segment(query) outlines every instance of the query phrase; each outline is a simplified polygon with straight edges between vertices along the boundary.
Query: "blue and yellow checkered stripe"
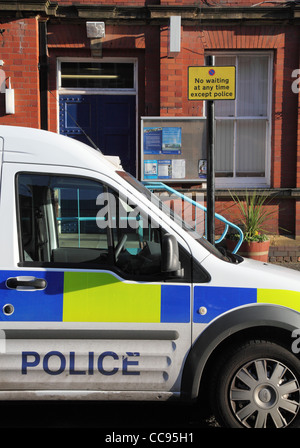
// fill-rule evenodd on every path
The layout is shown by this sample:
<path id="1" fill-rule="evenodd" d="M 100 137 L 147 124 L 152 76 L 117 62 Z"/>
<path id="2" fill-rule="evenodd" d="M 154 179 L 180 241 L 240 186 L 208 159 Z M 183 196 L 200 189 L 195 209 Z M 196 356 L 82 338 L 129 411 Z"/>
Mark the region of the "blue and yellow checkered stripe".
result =
<path id="1" fill-rule="evenodd" d="M 166 284 L 134 283 L 122 281 L 112 274 L 103 272 L 47 271 L 0 271 L 0 320 L 14 321 L 67 322 L 124 322 L 147 323 L 189 323 L 191 314 L 194 323 L 208 323 L 215 318 L 233 308 L 253 303 L 271 303 L 285 306 L 300 311 L 300 292 L 285 290 L 229 287 L 221 287 L 206 285 L 200 285 L 194 286 L 194 303 L 191 311 L 191 289 L 190 285 L 176 284 L 170 285 Z M 19 291 L 7 288 L 5 284 L 7 278 L 21 276 L 34 276 L 47 279 L 47 288 L 42 291 Z M 14 305 L 14 313 L 7 317 L 2 311 L 3 306 L 8 303 Z M 204 315 L 199 313 L 200 307 L 205 307 L 207 311 Z"/>
<path id="2" fill-rule="evenodd" d="M 264 303 L 285 306 L 300 312 L 300 292 L 287 290 L 277 289 L 250 288 L 232 287 L 201 286 L 196 286 L 194 289 L 194 296 L 193 319 L 194 323 L 208 323 L 215 318 L 224 313 L 232 309 L 252 303 Z M 204 307 L 208 310 L 204 316 L 199 313 L 199 307 Z"/>
<path id="3" fill-rule="evenodd" d="M 160 285 L 156 284 L 123 282 L 110 273 L 88 272 L 18 271 L 10 272 L 1 270 L 0 275 L 0 320 L 25 321 L 87 322 L 139 322 L 143 323 L 178 322 L 190 322 L 190 285 Z M 34 276 L 46 279 L 48 287 L 42 291 L 27 291 L 23 292 L 7 288 L 5 284 L 6 278 L 21 276 Z M 12 315 L 6 316 L 1 311 L 3 306 L 8 303 L 13 304 L 15 310 Z"/>

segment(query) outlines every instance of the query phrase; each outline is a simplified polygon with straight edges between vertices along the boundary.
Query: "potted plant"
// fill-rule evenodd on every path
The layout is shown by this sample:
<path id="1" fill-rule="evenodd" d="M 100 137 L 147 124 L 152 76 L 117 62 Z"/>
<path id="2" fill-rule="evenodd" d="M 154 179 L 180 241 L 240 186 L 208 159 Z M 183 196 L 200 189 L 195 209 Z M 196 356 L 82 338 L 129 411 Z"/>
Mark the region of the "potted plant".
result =
<path id="1" fill-rule="evenodd" d="M 267 194 L 254 192 L 250 193 L 246 191 L 245 195 L 242 199 L 236 195 L 231 193 L 232 198 L 238 207 L 241 215 L 241 222 L 240 226 L 244 233 L 244 239 L 242 244 L 239 249 L 238 253 L 243 256 L 261 261 L 268 261 L 268 257 L 270 242 L 265 232 L 264 225 L 266 222 L 274 212 L 268 210 L 264 207 L 268 198 Z M 238 235 L 232 234 L 227 238 L 227 248 L 232 251 L 237 243 Z"/>

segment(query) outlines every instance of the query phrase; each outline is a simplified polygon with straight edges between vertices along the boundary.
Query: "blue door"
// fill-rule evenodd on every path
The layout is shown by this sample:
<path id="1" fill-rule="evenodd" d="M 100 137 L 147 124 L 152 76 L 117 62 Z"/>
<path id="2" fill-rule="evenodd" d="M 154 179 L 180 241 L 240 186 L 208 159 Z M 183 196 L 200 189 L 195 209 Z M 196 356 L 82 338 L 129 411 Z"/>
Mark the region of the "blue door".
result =
<path id="1" fill-rule="evenodd" d="M 60 133 L 81 141 L 92 146 L 92 142 L 106 155 L 111 155 L 120 157 L 123 168 L 134 175 L 136 175 L 136 128 L 135 95 L 60 95 Z"/>

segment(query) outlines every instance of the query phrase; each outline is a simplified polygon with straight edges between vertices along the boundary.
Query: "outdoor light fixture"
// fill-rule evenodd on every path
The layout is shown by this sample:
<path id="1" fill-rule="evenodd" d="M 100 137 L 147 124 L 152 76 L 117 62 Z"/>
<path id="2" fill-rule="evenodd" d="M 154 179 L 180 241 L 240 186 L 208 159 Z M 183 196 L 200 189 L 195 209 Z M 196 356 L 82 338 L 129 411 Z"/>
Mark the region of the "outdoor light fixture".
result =
<path id="1" fill-rule="evenodd" d="M 181 46 L 181 16 L 171 16 L 170 19 L 169 43 L 169 55 L 170 57 L 174 56 L 180 52 Z"/>
<path id="2" fill-rule="evenodd" d="M 5 89 L 5 106 L 6 114 L 15 114 L 15 102 L 14 89 L 11 88 L 11 83 L 10 78 L 8 78 L 9 82 L 9 87 Z"/>
<path id="3" fill-rule="evenodd" d="M 105 36 L 105 23 L 103 22 L 86 22 L 86 26 L 87 36 L 90 40 L 90 43 L 91 53 L 93 57 L 102 57 L 102 40 Z"/>
<path id="4" fill-rule="evenodd" d="M 103 22 L 86 22 L 87 37 L 92 39 L 101 38 L 105 37 L 105 23 Z"/>

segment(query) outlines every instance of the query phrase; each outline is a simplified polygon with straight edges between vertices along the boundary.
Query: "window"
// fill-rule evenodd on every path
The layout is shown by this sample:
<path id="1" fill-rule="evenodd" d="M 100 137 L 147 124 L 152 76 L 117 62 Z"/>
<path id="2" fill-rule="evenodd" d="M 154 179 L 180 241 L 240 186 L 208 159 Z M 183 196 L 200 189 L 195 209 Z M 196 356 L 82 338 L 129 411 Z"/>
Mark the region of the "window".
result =
<path id="1" fill-rule="evenodd" d="M 52 262 L 63 263 L 106 263 L 109 255 L 108 247 L 107 232 L 96 225 L 96 217 L 97 212 L 96 201 L 97 196 L 103 193 L 104 189 L 103 185 L 86 179 L 80 179 L 69 177 L 27 174 L 21 174 L 18 178 L 19 207 L 22 247 L 22 257 L 23 261 L 46 263 Z"/>
<path id="2" fill-rule="evenodd" d="M 99 182 L 83 178 L 20 173 L 18 177 L 18 196 L 21 260 L 21 266 L 40 266 L 101 269 L 113 270 L 126 278 L 134 278 L 152 280 L 162 279 L 165 274 L 161 273 L 162 253 L 162 229 L 135 204 L 128 203 L 128 199 Z M 184 265 L 186 265 L 185 274 L 189 276 L 191 259 L 181 248 L 180 256 Z M 187 280 L 186 276 L 182 281 Z"/>
<path id="3" fill-rule="evenodd" d="M 265 186 L 269 184 L 270 166 L 270 153 L 271 103 L 271 55 L 264 53 L 251 53 L 234 55 L 216 55 L 215 60 L 215 66 L 236 66 L 236 101 L 215 101 L 216 130 L 215 155 L 217 186 Z"/>
<path id="4" fill-rule="evenodd" d="M 92 88 L 95 89 L 134 89 L 134 85 L 135 81 L 134 76 L 134 64 L 127 62 L 76 62 L 71 62 L 61 62 L 61 88 L 84 89 Z"/>

